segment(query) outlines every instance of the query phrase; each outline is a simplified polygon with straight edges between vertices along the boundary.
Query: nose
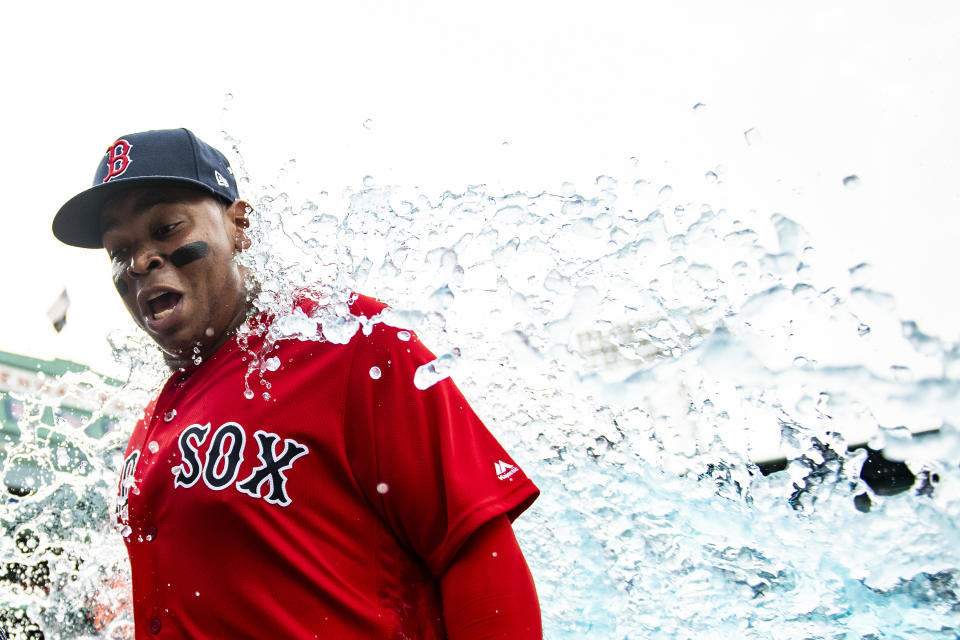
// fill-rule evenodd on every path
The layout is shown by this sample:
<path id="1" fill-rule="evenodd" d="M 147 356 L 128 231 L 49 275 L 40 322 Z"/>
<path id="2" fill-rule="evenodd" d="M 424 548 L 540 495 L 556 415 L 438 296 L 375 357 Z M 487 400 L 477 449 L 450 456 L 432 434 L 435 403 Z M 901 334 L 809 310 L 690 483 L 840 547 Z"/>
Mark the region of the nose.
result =
<path id="1" fill-rule="evenodd" d="M 126 268 L 127 274 L 132 277 L 140 277 L 144 276 L 151 271 L 158 269 L 163 266 L 165 260 L 164 256 L 149 248 L 143 248 L 134 254 Z"/>

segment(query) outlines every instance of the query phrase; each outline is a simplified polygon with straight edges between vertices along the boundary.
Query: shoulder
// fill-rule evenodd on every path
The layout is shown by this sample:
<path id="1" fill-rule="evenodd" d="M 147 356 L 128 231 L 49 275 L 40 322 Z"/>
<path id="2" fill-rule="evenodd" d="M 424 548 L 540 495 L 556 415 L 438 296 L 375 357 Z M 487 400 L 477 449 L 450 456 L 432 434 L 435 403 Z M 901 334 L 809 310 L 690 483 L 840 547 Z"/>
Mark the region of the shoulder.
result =
<path id="1" fill-rule="evenodd" d="M 345 301 L 332 302 L 324 299 L 310 291 L 305 291 L 295 300 L 295 307 L 309 318 L 318 321 L 317 338 L 325 335 L 323 324 L 329 319 L 324 317 L 324 307 L 336 305 L 335 314 L 340 320 L 353 327 L 351 337 L 342 341 L 334 340 L 336 344 L 350 347 L 354 362 L 372 358 L 384 358 L 388 361 L 413 361 L 419 365 L 436 357 L 421 343 L 414 330 L 398 325 L 396 317 L 386 318 L 384 312 L 390 309 L 388 304 L 371 296 L 354 293 Z"/>
<path id="2" fill-rule="evenodd" d="M 332 304 L 339 306 L 343 304 L 342 301 L 334 302 L 309 289 L 305 289 L 298 292 L 294 300 L 294 308 L 298 309 L 310 317 L 315 317 L 323 308 Z M 377 315 L 387 308 L 387 304 L 373 297 L 360 294 L 352 293 L 346 303 L 350 313 L 355 316 L 363 316 L 367 318 L 371 318 Z"/>
<path id="3" fill-rule="evenodd" d="M 413 380 L 418 368 L 436 359 L 434 353 L 421 342 L 415 331 L 397 324 L 398 318 L 392 316 L 388 318 L 384 312 L 390 310 L 390 306 L 373 297 L 354 294 L 349 304 L 350 313 L 359 319 L 359 325 L 349 343 L 352 348 L 350 372 L 351 378 L 359 378 L 365 386 L 372 382 L 382 389 L 396 384 L 400 388 L 413 388 Z M 368 375 L 372 370 L 374 378 Z"/>
<path id="4" fill-rule="evenodd" d="M 380 351 L 386 350 L 391 352 L 406 353 L 417 352 L 424 348 L 413 330 L 395 324 L 396 318 L 387 319 L 381 316 L 385 310 L 389 310 L 389 305 L 373 297 L 354 294 L 349 304 L 350 313 L 360 319 L 360 328 L 354 336 L 356 342 L 369 348 L 373 348 Z"/>
<path id="5" fill-rule="evenodd" d="M 354 294 L 351 299 L 349 306 L 351 313 L 356 316 L 363 316 L 371 318 L 382 312 L 388 305 L 379 300 L 372 297 L 359 294 Z"/>

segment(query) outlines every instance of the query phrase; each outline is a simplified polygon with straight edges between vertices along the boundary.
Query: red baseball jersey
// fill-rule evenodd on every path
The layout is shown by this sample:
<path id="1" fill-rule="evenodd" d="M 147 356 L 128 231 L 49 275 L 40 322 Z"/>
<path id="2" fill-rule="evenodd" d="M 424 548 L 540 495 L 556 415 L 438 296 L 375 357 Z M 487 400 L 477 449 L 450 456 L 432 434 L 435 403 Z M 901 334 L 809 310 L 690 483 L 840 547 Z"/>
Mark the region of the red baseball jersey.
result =
<path id="1" fill-rule="evenodd" d="M 132 569 L 136 638 L 444 639 L 438 579 L 467 538 L 489 519 L 504 513 L 515 519 L 537 496 L 538 490 L 480 422 L 452 381 L 445 379 L 422 391 L 412 384 L 416 369 L 435 358 L 411 333 L 377 323 L 369 336 L 359 330 L 347 344 L 291 339 L 278 341 L 262 381 L 255 372 L 249 379 L 257 394 L 250 400 L 243 395 L 250 356 L 234 338 L 198 367 L 172 375 L 135 428 L 127 448 L 118 506 Z M 353 305 L 352 312 L 372 318 L 384 305 L 363 296 Z"/>

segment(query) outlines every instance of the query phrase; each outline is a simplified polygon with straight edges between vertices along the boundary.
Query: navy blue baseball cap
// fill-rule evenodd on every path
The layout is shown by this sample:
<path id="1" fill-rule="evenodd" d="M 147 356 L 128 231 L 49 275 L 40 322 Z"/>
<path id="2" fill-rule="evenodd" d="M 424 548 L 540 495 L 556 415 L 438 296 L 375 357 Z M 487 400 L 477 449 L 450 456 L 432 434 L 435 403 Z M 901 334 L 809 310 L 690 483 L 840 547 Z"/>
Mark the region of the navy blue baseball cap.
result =
<path id="1" fill-rule="evenodd" d="M 230 204 L 239 198 L 236 182 L 228 161 L 222 153 L 197 138 L 190 130 L 182 129 L 156 130 L 131 134 L 119 138 L 110 145 L 99 164 L 91 188 L 76 195 L 63 205 L 54 218 L 52 227 L 54 235 L 65 244 L 87 248 L 102 248 L 100 229 L 101 209 L 108 199 L 127 189 L 152 185 L 190 187 L 197 188 Z"/>

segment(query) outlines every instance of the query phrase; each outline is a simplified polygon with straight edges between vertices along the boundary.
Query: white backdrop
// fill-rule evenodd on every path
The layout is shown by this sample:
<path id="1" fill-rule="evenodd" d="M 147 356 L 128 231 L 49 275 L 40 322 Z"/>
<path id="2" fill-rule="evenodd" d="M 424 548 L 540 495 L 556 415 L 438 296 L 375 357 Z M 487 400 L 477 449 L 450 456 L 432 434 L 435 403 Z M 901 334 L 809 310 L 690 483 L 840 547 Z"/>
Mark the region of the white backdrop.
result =
<path id="1" fill-rule="evenodd" d="M 110 285 L 103 254 L 60 246 L 49 233 L 50 219 L 62 202 L 89 184 L 99 156 L 116 136 L 142 129 L 187 126 L 216 146 L 225 146 L 222 130 L 238 140 L 248 173 L 261 183 L 269 182 L 291 158 L 305 192 L 360 187 L 368 174 L 379 184 L 415 185 L 435 194 L 481 182 L 507 190 L 560 190 L 561 182 L 587 183 L 632 161 L 655 181 L 670 183 L 711 202 L 785 214 L 808 227 L 820 257 L 848 267 L 866 260 L 875 266 L 874 287 L 895 294 L 901 317 L 917 319 L 924 330 L 952 340 L 960 338 L 960 310 L 950 279 L 958 270 L 960 105 L 960 11 L 953 2 L 858 2 L 779 5 L 757 2 L 489 2 L 456 8 L 444 2 L 374 2 L 367 0 L 333 5 L 171 2 L 146 10 L 123 2 L 21 4 L 4 10 L 0 26 L 0 200 L 4 207 L 0 249 L 6 304 L 0 318 L 0 350 L 86 362 L 105 372 L 116 371 L 103 336 L 129 322 Z M 65 286 L 73 301 L 65 330 L 56 335 L 43 314 Z M 858 189 L 844 188 L 843 178 L 858 175 Z M 703 177 L 711 170 L 720 177 L 713 185 Z"/>

